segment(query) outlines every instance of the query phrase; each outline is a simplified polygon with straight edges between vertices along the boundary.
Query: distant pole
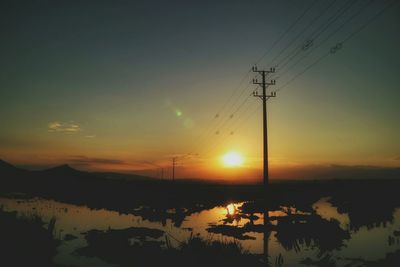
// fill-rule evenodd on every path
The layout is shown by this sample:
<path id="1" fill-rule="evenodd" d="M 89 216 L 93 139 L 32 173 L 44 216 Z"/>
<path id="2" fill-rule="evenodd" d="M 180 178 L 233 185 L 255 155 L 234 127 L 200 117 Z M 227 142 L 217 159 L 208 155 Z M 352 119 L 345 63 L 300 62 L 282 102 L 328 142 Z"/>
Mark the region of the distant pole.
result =
<path id="1" fill-rule="evenodd" d="M 267 75 L 275 72 L 275 68 L 270 68 L 270 70 L 258 70 L 256 66 L 252 67 L 252 71 L 260 74 L 263 81 L 259 82 L 258 79 L 253 79 L 253 83 L 261 86 L 262 90 L 262 94 L 260 95 L 257 90 L 253 92 L 253 96 L 258 97 L 262 100 L 263 104 L 263 185 L 264 205 L 264 252 L 266 259 L 267 265 L 269 265 L 268 256 L 268 247 L 269 229 L 266 228 L 269 224 L 269 214 L 267 199 L 269 194 L 268 192 L 269 188 L 268 161 L 268 152 L 267 117 L 267 100 L 272 97 L 276 97 L 276 92 L 272 92 L 267 95 L 266 90 L 268 86 L 275 85 L 275 79 L 268 82 L 266 80 Z"/>
<path id="2" fill-rule="evenodd" d="M 164 168 L 161 168 L 161 179 L 163 179 L 164 173 Z"/>
<path id="3" fill-rule="evenodd" d="M 177 157 L 173 157 L 172 160 L 172 181 L 176 180 L 175 179 L 175 169 Z"/>

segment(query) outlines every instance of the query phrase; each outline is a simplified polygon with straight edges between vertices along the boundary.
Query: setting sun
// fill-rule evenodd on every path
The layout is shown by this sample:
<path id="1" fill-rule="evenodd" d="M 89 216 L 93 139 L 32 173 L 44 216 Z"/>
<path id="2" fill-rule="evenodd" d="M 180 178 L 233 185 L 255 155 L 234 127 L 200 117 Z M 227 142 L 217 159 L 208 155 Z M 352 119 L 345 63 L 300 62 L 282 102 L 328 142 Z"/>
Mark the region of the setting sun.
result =
<path id="1" fill-rule="evenodd" d="M 222 161 L 225 166 L 230 167 L 234 167 L 241 166 L 243 163 L 243 158 L 239 153 L 235 152 L 229 152 L 225 154 L 224 154 L 222 158 Z"/>

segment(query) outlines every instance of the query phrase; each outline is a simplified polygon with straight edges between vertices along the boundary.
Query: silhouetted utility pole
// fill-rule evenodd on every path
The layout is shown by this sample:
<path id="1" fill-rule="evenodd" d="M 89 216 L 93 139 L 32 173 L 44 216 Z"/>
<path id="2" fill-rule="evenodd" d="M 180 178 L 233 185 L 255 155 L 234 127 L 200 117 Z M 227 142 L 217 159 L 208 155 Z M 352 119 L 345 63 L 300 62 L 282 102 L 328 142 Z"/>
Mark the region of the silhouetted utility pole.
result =
<path id="1" fill-rule="evenodd" d="M 260 74 L 262 79 L 260 83 L 257 79 L 253 79 L 253 83 L 261 86 L 262 90 L 262 94 L 259 94 L 257 90 L 253 92 L 253 96 L 258 97 L 262 100 L 263 104 L 263 183 L 264 207 L 264 254 L 266 258 L 267 265 L 269 266 L 268 255 L 268 249 L 269 229 L 266 227 L 269 227 L 269 213 L 267 200 L 269 195 L 268 191 L 269 189 L 268 161 L 268 146 L 267 123 L 267 100 L 272 97 L 276 96 L 276 92 L 272 92 L 269 94 L 267 94 L 266 90 L 268 86 L 275 85 L 275 80 L 266 81 L 268 74 L 275 72 L 275 68 L 270 68 L 270 70 L 258 70 L 256 66 L 252 67 L 252 71 Z"/>
<path id="2" fill-rule="evenodd" d="M 172 158 L 172 181 L 176 180 L 175 179 L 175 168 L 178 160 L 182 160 L 186 158 L 189 158 L 193 156 L 197 156 L 198 154 L 189 153 L 184 155 L 178 156 L 176 156 Z"/>
<path id="3" fill-rule="evenodd" d="M 175 170 L 176 162 L 178 157 L 173 157 L 172 160 L 172 181 L 176 180 L 175 179 Z"/>
<path id="4" fill-rule="evenodd" d="M 271 69 L 267 71 L 263 70 L 258 70 L 257 67 L 253 67 L 252 70 L 260 74 L 263 81 L 259 82 L 258 79 L 253 79 L 253 84 L 261 85 L 262 91 L 262 95 L 258 94 L 258 90 L 253 92 L 253 96 L 258 97 L 262 100 L 263 104 L 263 164 L 264 190 L 265 193 L 268 188 L 269 177 L 268 176 L 268 148 L 267 127 L 267 106 L 266 104 L 268 99 L 277 95 L 274 91 L 267 95 L 266 90 L 268 86 L 275 85 L 275 80 L 271 80 L 268 83 L 266 80 L 267 75 L 275 72 L 275 68 L 271 68 Z"/>

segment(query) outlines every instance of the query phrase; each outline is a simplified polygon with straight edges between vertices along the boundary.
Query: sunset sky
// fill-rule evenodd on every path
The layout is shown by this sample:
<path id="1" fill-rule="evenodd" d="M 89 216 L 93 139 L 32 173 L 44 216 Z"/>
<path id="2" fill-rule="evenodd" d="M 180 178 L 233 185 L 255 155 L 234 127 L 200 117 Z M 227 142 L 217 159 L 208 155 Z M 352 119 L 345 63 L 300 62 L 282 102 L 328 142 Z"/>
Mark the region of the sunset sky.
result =
<path id="1" fill-rule="evenodd" d="M 160 168 L 165 168 L 165 175 L 170 175 L 171 157 L 178 156 L 178 178 L 212 178 L 249 180 L 261 177 L 262 159 L 262 127 L 260 99 L 249 96 L 257 86 L 247 86 L 254 76 L 246 74 L 251 67 L 309 6 L 309 11 L 275 47 L 258 64 L 259 69 L 274 67 L 273 59 L 307 24 L 332 2 L 332 6 L 299 40 L 299 45 L 347 1 L 313 1 L 100 1 L 95 6 L 86 1 L 10 1 L 2 1 L 0 12 L 2 31 L 0 71 L 0 115 L 2 119 L 0 134 L 0 158 L 16 165 L 37 169 L 67 163 L 81 170 L 100 171 L 108 170 L 141 173 L 157 176 Z M 294 178 L 319 173 L 323 168 L 373 166 L 381 168 L 400 167 L 400 87 L 400 5 L 394 5 L 347 42 L 334 54 L 330 55 L 278 92 L 277 97 L 268 101 L 271 178 Z M 356 17 L 276 82 L 275 91 L 372 17 L 389 2 L 375 0 Z M 235 151 L 243 157 L 243 164 L 235 167 L 226 166 L 221 159 L 228 151 Z M 346 9 L 349 16 L 367 2 L 357 1 Z M 334 23 L 325 35 L 346 20 L 344 16 Z"/>

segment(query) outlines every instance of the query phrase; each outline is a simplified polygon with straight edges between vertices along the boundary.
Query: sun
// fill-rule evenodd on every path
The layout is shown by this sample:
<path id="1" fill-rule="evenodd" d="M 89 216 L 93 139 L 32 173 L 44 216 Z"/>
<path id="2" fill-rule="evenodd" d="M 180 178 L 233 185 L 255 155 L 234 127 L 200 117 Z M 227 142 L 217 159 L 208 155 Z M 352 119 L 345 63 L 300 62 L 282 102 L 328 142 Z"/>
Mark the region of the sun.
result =
<path id="1" fill-rule="evenodd" d="M 243 163 L 243 158 L 239 153 L 232 151 L 230 152 L 228 152 L 222 156 L 222 161 L 225 166 L 230 167 L 237 167 L 242 165 Z"/>

